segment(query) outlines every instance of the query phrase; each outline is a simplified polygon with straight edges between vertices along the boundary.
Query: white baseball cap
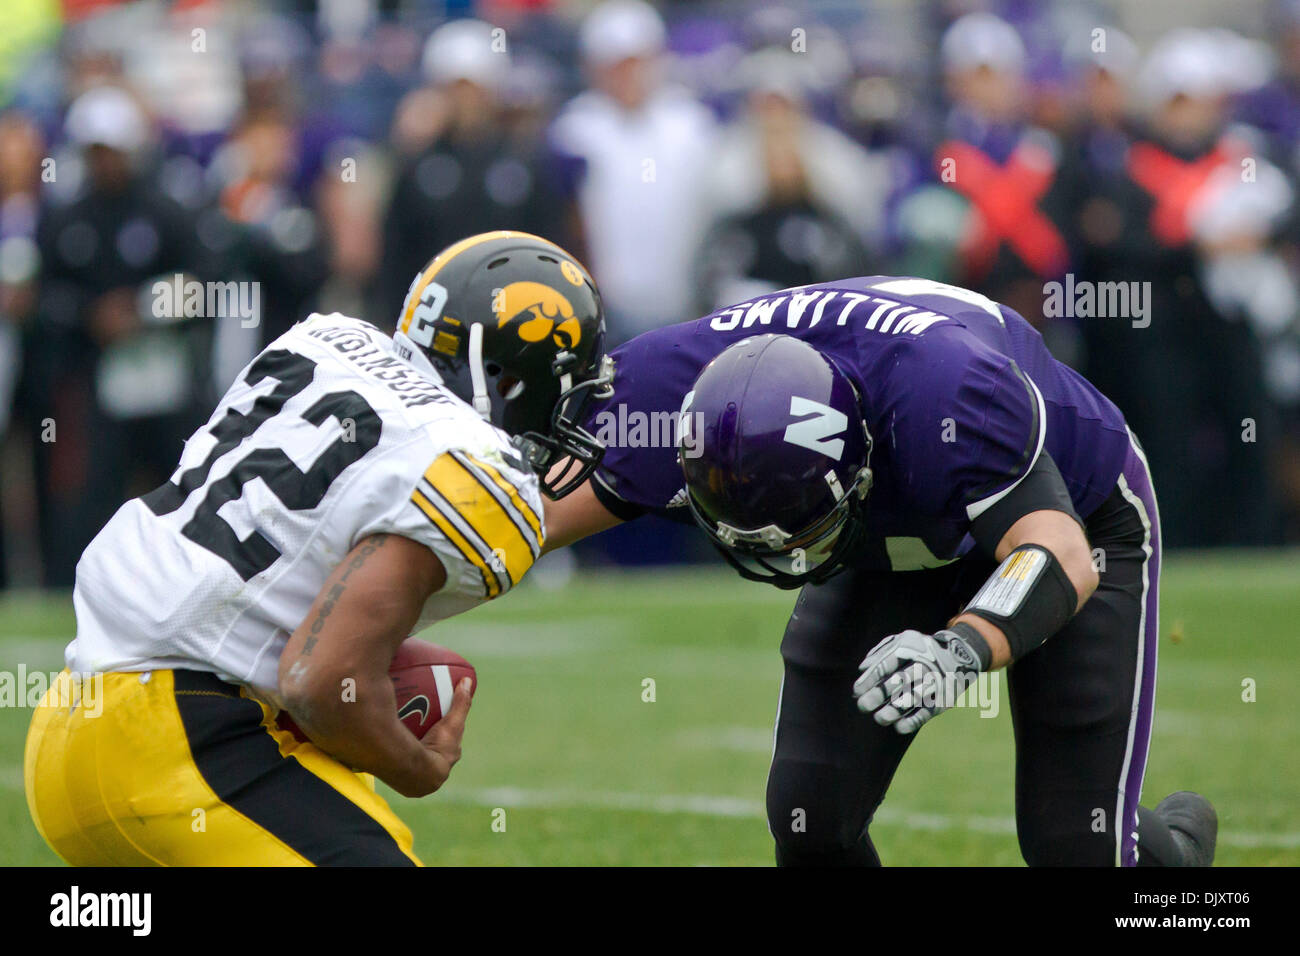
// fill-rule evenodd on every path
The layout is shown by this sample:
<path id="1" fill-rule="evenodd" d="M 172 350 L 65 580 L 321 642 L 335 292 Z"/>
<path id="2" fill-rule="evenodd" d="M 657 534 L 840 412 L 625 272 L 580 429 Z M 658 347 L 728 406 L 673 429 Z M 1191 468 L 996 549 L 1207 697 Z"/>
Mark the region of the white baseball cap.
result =
<path id="1" fill-rule="evenodd" d="M 498 88 L 507 77 L 510 67 L 510 57 L 506 47 L 495 48 L 494 28 L 488 23 L 475 19 L 460 19 L 446 23 L 431 34 L 424 48 L 422 66 L 426 76 L 435 83 L 442 84 L 465 80 L 490 89 Z"/>
<path id="2" fill-rule="evenodd" d="M 1100 37 L 1094 37 L 1093 31 L 1074 31 L 1064 47 L 1064 58 L 1072 69 L 1091 68 L 1120 79 L 1129 79 L 1136 70 L 1140 61 L 1140 55 L 1134 40 L 1116 27 L 1108 26 L 1095 29 L 1103 31 Z M 1097 39 L 1102 40 L 1100 44 L 1095 43 Z"/>
<path id="3" fill-rule="evenodd" d="M 951 24 L 942 37 L 940 48 L 941 61 L 946 72 L 975 69 L 983 66 L 1000 72 L 1023 73 L 1027 57 L 1024 44 L 1015 28 L 997 16 L 986 12 L 977 12 L 965 15 Z"/>
<path id="4" fill-rule="evenodd" d="M 797 103 L 802 101 L 812 84 L 806 58 L 780 48 L 771 47 L 746 55 L 736 66 L 734 75 L 740 87 L 753 92 L 777 95 L 791 102 Z"/>
<path id="5" fill-rule="evenodd" d="M 1160 39 L 1150 52 L 1139 77 L 1139 85 L 1142 93 L 1151 104 L 1161 104 L 1179 95 L 1197 98 L 1216 97 L 1229 91 L 1221 58 L 1224 54 L 1206 31 L 1190 28 L 1173 30 Z"/>
<path id="6" fill-rule="evenodd" d="M 641 0 L 610 0 L 596 8 L 582 24 L 579 40 L 584 59 L 597 65 L 608 65 L 628 58 L 654 56 L 662 51 L 666 42 L 666 30 L 663 20 L 654 8 Z"/>
<path id="7" fill-rule="evenodd" d="M 149 123 L 143 111 L 132 96 L 119 87 L 99 86 L 81 94 L 70 106 L 64 123 L 65 133 L 71 142 L 81 147 L 101 145 L 127 153 L 135 152 L 146 144 L 149 138 Z"/>

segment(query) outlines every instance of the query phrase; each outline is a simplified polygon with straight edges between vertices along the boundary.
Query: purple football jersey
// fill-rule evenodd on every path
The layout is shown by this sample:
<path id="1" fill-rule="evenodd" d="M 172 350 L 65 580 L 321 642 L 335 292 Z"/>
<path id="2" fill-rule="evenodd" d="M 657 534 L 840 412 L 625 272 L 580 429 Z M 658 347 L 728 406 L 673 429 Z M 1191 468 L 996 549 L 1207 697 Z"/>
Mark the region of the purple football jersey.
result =
<path id="1" fill-rule="evenodd" d="M 1079 517 L 1086 518 L 1114 488 L 1130 442 L 1121 412 L 1076 372 L 1051 357 L 1037 331 L 1016 312 L 968 290 L 925 279 L 875 276 L 793 288 L 760 296 L 693 321 L 645 333 L 615 350 L 615 395 L 591 409 L 587 425 L 608 447 L 595 478 L 601 499 L 621 518 L 650 512 L 689 523 L 675 441 L 682 402 L 705 365 L 730 345 L 750 335 L 779 332 L 800 338 L 833 360 L 858 388 L 873 446 L 870 460 L 874 481 L 868 504 L 870 543 L 861 563 L 900 571 L 935 566 L 964 555 L 972 546 L 970 523 L 1017 485 L 1045 449 L 1057 465 Z"/>

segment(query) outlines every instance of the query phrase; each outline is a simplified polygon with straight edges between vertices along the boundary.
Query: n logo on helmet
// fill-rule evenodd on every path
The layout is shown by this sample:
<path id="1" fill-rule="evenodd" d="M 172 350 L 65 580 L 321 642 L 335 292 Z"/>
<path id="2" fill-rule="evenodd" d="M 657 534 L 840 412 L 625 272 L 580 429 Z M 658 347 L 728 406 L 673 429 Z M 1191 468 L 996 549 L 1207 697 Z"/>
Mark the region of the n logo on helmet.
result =
<path id="1" fill-rule="evenodd" d="M 543 341 L 549 334 L 557 346 L 570 349 L 580 342 L 581 328 L 572 305 L 566 297 L 546 284 L 530 281 L 518 281 L 496 291 L 493 298 L 493 310 L 498 317 L 498 329 L 513 323 L 516 332 L 522 340 L 532 343 Z"/>
<path id="2" fill-rule="evenodd" d="M 835 437 L 845 432 L 848 425 L 847 415 L 826 405 L 798 396 L 791 396 L 790 413 L 796 416 L 809 415 L 813 416 L 788 425 L 784 433 L 784 441 L 822 453 L 838 461 L 842 456 L 844 449 L 844 439 Z"/>

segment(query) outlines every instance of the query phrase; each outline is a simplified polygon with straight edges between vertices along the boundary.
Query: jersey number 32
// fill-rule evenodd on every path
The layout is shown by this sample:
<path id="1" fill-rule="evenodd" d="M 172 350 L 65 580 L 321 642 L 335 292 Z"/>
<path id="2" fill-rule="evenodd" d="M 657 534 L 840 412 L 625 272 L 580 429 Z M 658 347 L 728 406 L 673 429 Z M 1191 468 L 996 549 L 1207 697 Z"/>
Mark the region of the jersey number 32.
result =
<path id="1" fill-rule="evenodd" d="M 287 401 L 311 385 L 316 364 L 304 356 L 281 348 L 263 353 L 249 369 L 244 381 L 252 387 L 269 378 L 278 382 L 271 391 L 255 400 L 247 415 L 232 408 L 209 430 L 217 442 L 203 461 L 140 499 L 159 517 L 177 512 L 196 490 L 203 495 L 192 517 L 181 528 L 182 535 L 226 561 L 246 581 L 270 567 L 282 553 L 258 530 L 242 540 L 218 512 L 227 503 L 241 497 L 246 483 L 257 478 L 292 512 L 317 508 L 335 479 L 378 444 L 383 426 L 379 417 L 360 394 L 350 390 L 327 393 L 303 412 L 300 418 L 317 427 L 331 417 L 352 426 L 322 452 L 305 472 L 279 447 L 260 447 L 250 450 L 223 477 L 209 483 L 209 475 L 216 461 L 240 447 L 265 423 L 280 413 Z"/>

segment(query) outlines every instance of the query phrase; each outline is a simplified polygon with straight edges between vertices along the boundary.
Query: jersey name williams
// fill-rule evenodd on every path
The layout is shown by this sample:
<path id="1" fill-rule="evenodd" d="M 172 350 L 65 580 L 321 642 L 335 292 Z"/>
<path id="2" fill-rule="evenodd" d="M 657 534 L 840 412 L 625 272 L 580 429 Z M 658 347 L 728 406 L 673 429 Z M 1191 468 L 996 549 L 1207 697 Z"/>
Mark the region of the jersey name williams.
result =
<path id="1" fill-rule="evenodd" d="M 794 290 L 770 297 L 762 298 L 716 313 L 710 321 L 710 329 L 722 332 L 772 325 L 780 309 L 783 313 L 785 329 L 812 328 L 824 321 L 843 327 L 853 317 L 863 320 L 864 328 L 884 334 L 905 334 L 918 335 L 934 324 L 950 320 L 947 316 L 875 295 L 841 290 L 814 289 L 806 292 Z"/>

